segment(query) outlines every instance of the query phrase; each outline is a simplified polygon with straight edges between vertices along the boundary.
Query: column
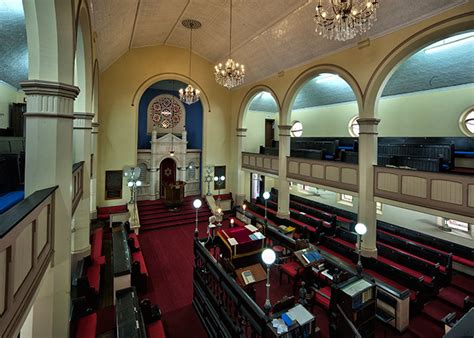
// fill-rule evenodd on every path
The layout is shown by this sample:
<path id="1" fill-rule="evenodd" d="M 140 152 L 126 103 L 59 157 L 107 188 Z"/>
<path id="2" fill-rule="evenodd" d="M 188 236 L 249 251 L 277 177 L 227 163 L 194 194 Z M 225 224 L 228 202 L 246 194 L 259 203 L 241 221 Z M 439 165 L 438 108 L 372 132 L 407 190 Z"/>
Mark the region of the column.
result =
<path id="1" fill-rule="evenodd" d="M 365 224 L 367 227 L 367 233 L 363 236 L 361 250 L 363 256 L 370 257 L 377 257 L 376 238 L 376 209 L 373 192 L 374 192 L 374 170 L 373 165 L 377 163 L 377 127 L 380 120 L 375 118 L 359 118 L 358 123 L 360 127 L 359 140 L 359 199 L 358 222 Z"/>
<path id="2" fill-rule="evenodd" d="M 150 194 L 152 195 L 151 199 L 155 201 L 156 197 L 160 190 L 157 191 L 157 187 L 158 177 L 157 177 L 159 170 L 157 166 L 158 162 L 158 152 L 157 131 L 156 126 L 154 126 L 152 131 L 152 135 L 150 143 L 151 143 L 150 168 L 149 167 L 150 175 Z"/>
<path id="3" fill-rule="evenodd" d="M 289 183 L 287 179 L 287 159 L 290 155 L 290 144 L 291 136 L 290 132 L 291 128 L 291 125 L 279 125 L 279 178 L 278 201 L 278 209 L 277 216 L 281 218 L 290 218 L 289 205 Z"/>
<path id="4" fill-rule="evenodd" d="M 236 168 L 237 173 L 236 174 L 236 187 L 235 202 L 237 206 L 242 205 L 245 199 L 245 173 L 242 169 L 242 161 L 243 143 L 245 139 L 247 130 L 246 128 L 237 128 L 236 131 L 237 153 Z"/>
<path id="5" fill-rule="evenodd" d="M 90 192 L 90 206 L 91 214 L 90 218 L 93 219 L 97 218 L 97 184 L 98 156 L 97 158 L 98 150 L 98 143 L 99 123 L 95 122 L 92 122 L 91 140 L 92 162 L 91 169 Z"/>
<path id="6" fill-rule="evenodd" d="M 26 131 L 26 154 L 25 195 L 28 196 L 37 190 L 58 185 L 55 195 L 54 218 L 54 255 L 50 267 L 51 273 L 47 281 L 46 292 L 38 295 L 33 306 L 33 332 L 39 337 L 68 337 L 70 306 L 71 264 L 71 233 L 70 228 L 72 217 L 72 149 L 73 103 L 79 92 L 78 87 L 55 82 L 35 80 L 30 80 L 22 83 L 22 88 L 27 96 Z"/>
<path id="7" fill-rule="evenodd" d="M 83 192 L 82 197 L 73 215 L 74 220 L 72 229 L 71 248 L 73 268 L 78 260 L 90 254 L 90 212 L 91 214 L 90 191 L 91 155 L 92 122 L 94 114 L 90 113 L 74 112 L 73 129 L 73 163 L 83 162 Z"/>

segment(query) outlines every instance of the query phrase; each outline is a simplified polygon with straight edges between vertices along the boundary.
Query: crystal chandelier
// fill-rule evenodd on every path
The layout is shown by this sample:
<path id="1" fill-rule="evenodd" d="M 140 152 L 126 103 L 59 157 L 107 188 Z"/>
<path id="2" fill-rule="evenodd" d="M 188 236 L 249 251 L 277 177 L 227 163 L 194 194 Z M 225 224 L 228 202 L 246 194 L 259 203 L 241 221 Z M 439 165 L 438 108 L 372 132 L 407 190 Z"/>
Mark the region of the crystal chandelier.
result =
<path id="1" fill-rule="evenodd" d="M 316 32 L 326 38 L 333 40 L 344 41 L 352 39 L 358 34 L 364 33 L 370 29 L 376 20 L 376 11 L 379 5 L 378 0 L 327 0 L 328 4 L 323 6 L 320 0 L 316 8 L 316 13 L 314 19 L 316 23 Z"/>
<path id="2" fill-rule="evenodd" d="M 200 89 L 194 88 L 191 84 L 187 84 L 189 85 L 184 89 L 183 88 L 179 89 L 179 97 L 181 101 L 189 105 L 190 105 L 200 100 Z M 192 49 L 192 35 L 193 29 L 198 29 L 201 27 L 201 23 L 199 21 L 190 19 L 182 20 L 182 25 L 190 30 L 190 37 L 189 60 L 189 78 L 191 78 L 191 71 Z"/>
<path id="3" fill-rule="evenodd" d="M 214 74 L 217 83 L 229 89 L 231 89 L 242 84 L 244 82 L 245 72 L 245 66 L 234 61 L 231 56 L 232 40 L 232 0 L 230 0 L 230 28 L 229 51 L 229 58 L 224 64 L 220 63 L 217 66 L 216 64 Z"/>

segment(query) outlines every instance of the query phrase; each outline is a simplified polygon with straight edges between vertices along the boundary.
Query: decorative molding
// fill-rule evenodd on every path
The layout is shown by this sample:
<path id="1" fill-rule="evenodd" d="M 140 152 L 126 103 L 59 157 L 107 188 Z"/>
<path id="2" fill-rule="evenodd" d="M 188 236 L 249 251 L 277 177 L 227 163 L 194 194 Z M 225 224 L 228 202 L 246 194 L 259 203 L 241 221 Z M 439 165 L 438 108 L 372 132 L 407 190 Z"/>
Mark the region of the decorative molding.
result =
<path id="1" fill-rule="evenodd" d="M 22 89 L 27 96 L 41 95 L 39 96 L 55 96 L 62 97 L 70 99 L 75 100 L 79 93 L 80 93 L 80 89 L 76 86 L 71 85 L 58 82 L 47 81 L 39 80 L 28 80 L 20 83 Z"/>
<path id="2" fill-rule="evenodd" d="M 378 134 L 377 129 L 379 122 L 380 124 L 380 119 L 374 118 L 359 118 L 358 117 L 357 122 L 359 125 L 360 130 L 359 131 L 359 135 L 376 135 Z"/>
<path id="3" fill-rule="evenodd" d="M 43 113 L 39 113 L 35 112 L 36 113 L 30 112 L 32 113 L 25 113 L 22 115 L 28 118 L 32 117 L 43 118 L 48 118 L 65 119 L 69 119 L 73 120 L 75 118 L 71 115 L 65 114 Z"/>
<path id="4" fill-rule="evenodd" d="M 96 114 L 85 112 L 74 112 L 74 114 L 73 114 L 75 119 L 79 119 L 90 120 L 92 121 L 95 115 Z"/>

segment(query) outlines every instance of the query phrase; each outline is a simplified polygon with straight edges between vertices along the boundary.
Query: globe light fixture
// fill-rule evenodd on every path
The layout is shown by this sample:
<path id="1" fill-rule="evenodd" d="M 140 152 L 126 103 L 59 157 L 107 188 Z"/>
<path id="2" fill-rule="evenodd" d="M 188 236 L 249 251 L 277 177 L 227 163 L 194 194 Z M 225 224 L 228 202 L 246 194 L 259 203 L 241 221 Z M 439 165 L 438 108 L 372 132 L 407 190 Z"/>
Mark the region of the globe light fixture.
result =
<path id="1" fill-rule="evenodd" d="M 263 250 L 262 255 L 261 253 L 262 261 L 267 265 L 267 269 L 266 294 L 266 300 L 263 308 L 267 316 L 270 312 L 272 305 L 271 307 L 270 294 L 270 269 L 271 265 L 275 262 L 276 258 L 276 256 L 275 252 L 271 249 L 267 248 L 267 249 Z"/>
<path id="2" fill-rule="evenodd" d="M 357 272 L 359 276 L 361 275 L 363 268 L 361 260 L 361 250 L 362 240 L 362 236 L 367 233 L 367 228 L 365 224 L 361 223 L 357 223 L 355 226 L 355 230 L 358 236 L 358 261 L 356 267 Z"/>
<path id="3" fill-rule="evenodd" d="M 270 193 L 267 191 L 263 193 L 263 197 L 265 202 L 265 212 L 264 217 L 265 221 L 265 225 L 267 225 L 267 201 L 270 197 Z"/>
<path id="4" fill-rule="evenodd" d="M 193 202 L 193 207 L 195 208 L 196 212 L 195 227 L 194 236 L 197 238 L 199 234 L 198 225 L 198 211 L 201 206 L 202 206 L 202 202 L 201 199 L 195 199 Z"/>
<path id="5" fill-rule="evenodd" d="M 230 220 L 230 227 L 233 228 L 234 226 L 234 220 L 232 217 Z"/>
<path id="6" fill-rule="evenodd" d="M 142 185 L 142 183 L 139 179 L 141 172 L 141 171 L 140 167 L 132 167 L 126 166 L 123 170 L 123 174 L 124 176 L 127 180 L 127 185 L 130 189 L 131 191 L 131 195 L 130 199 L 129 204 L 134 204 L 136 200 L 136 196 L 138 188 Z"/>

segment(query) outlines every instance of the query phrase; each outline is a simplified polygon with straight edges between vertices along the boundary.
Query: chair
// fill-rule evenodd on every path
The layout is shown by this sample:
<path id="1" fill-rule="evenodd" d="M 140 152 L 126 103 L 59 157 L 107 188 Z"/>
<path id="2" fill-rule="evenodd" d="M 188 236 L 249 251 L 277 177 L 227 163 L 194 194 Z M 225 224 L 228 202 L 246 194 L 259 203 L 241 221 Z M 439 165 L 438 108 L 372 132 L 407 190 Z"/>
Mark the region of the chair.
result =
<path id="1" fill-rule="evenodd" d="M 283 273 L 287 275 L 288 277 L 288 282 L 293 279 L 293 291 L 295 291 L 297 283 L 296 283 L 301 276 L 304 269 L 303 268 L 299 263 L 293 260 L 285 262 L 279 265 L 280 273 L 280 285 L 282 282 L 282 275 Z"/>

